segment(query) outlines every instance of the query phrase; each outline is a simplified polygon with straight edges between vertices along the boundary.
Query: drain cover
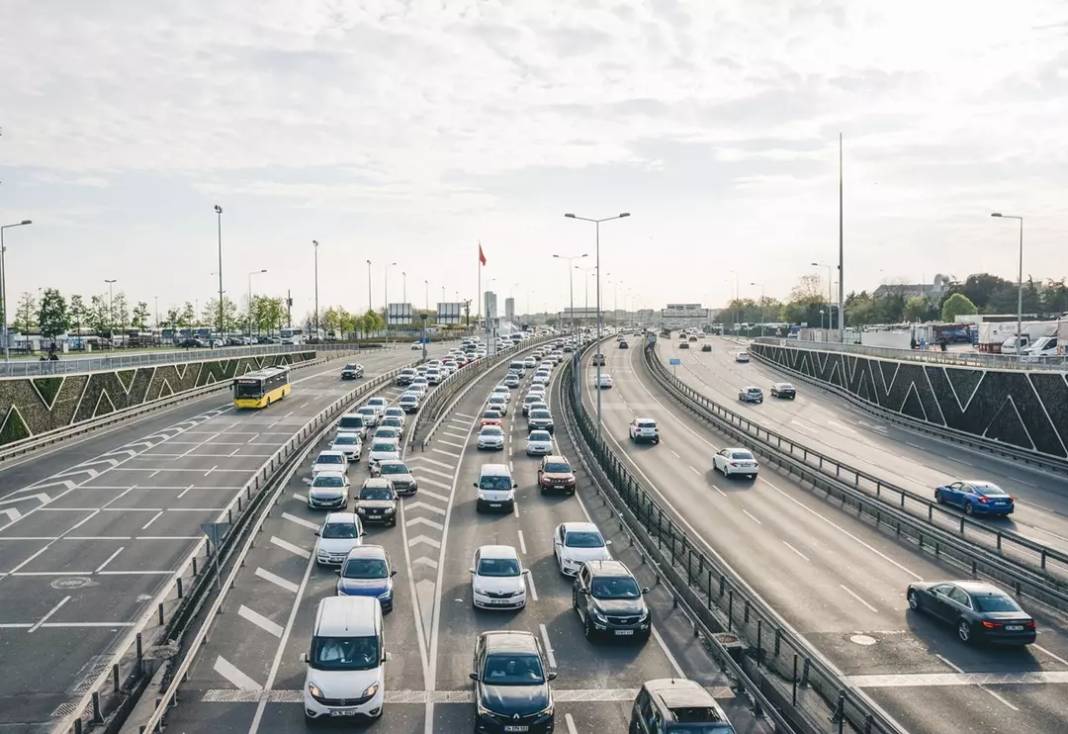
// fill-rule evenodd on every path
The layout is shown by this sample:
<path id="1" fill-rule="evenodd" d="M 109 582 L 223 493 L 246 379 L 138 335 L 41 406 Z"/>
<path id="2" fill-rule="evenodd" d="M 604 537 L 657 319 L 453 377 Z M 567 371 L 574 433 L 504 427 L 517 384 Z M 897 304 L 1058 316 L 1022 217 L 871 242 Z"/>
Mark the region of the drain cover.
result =
<path id="1" fill-rule="evenodd" d="M 94 582 L 87 576 L 71 576 L 58 578 L 50 582 L 50 586 L 54 589 L 60 590 L 75 589 L 81 588 L 89 585 Z"/>
<path id="2" fill-rule="evenodd" d="M 855 634 L 850 637 L 850 641 L 856 644 L 864 646 L 870 646 L 876 644 L 877 640 L 873 637 L 863 634 Z"/>

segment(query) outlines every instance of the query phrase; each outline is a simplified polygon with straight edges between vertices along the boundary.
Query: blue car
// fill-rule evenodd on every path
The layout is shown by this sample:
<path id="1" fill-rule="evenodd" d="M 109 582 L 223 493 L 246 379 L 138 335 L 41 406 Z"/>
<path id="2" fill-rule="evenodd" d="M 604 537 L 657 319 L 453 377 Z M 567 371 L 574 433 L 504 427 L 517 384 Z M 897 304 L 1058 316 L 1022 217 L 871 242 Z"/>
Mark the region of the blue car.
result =
<path id="1" fill-rule="evenodd" d="M 380 545 L 362 545 L 354 548 L 349 552 L 339 571 L 336 590 L 338 596 L 365 596 L 377 598 L 381 605 L 383 613 L 391 612 L 393 604 L 393 576 L 397 574 L 391 567 L 387 554 Z"/>
<path id="2" fill-rule="evenodd" d="M 990 482 L 974 480 L 961 480 L 935 488 L 935 500 L 940 504 L 947 504 L 961 508 L 968 515 L 1006 516 L 1014 512 L 1014 498 L 996 485 Z"/>

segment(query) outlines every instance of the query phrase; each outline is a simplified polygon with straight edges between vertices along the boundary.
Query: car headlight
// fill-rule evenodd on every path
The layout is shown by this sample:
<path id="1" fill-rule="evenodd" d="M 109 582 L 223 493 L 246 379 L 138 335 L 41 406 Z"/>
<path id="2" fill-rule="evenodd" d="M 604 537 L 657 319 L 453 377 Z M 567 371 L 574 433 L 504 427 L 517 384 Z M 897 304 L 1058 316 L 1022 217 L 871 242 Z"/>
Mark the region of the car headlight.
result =
<path id="1" fill-rule="evenodd" d="M 384 510 L 384 514 L 392 514 L 395 512 L 395 508 L 385 508 Z"/>
<path id="2" fill-rule="evenodd" d="M 378 599 L 387 599 L 391 598 L 392 594 L 392 588 L 390 588 L 378 595 Z"/>
<path id="3" fill-rule="evenodd" d="M 607 624 L 607 618 L 601 610 L 597 609 L 592 609 L 591 613 L 595 620 L 603 624 Z"/>
<path id="4" fill-rule="evenodd" d="M 319 699 L 324 698 L 323 694 L 321 690 L 318 686 L 311 682 L 308 686 L 308 691 L 311 696 L 315 699 Z"/>
<path id="5" fill-rule="evenodd" d="M 486 590 L 481 588 L 475 587 L 473 590 L 474 594 L 483 596 L 487 594 Z"/>
<path id="6" fill-rule="evenodd" d="M 362 695 L 364 697 L 372 697 L 378 693 L 379 687 L 379 683 L 375 682 L 368 686 L 364 691 Z"/>
<path id="7" fill-rule="evenodd" d="M 366 508 L 365 508 L 361 506 L 357 508 L 357 513 L 360 514 L 366 514 Z"/>

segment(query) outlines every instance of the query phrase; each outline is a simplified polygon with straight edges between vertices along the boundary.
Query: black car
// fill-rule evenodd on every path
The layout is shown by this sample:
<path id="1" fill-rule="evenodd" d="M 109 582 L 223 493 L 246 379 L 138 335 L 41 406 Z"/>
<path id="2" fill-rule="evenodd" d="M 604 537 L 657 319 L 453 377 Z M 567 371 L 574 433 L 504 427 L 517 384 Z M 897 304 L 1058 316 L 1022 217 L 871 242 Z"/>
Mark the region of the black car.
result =
<path id="1" fill-rule="evenodd" d="M 651 613 L 643 598 L 649 589 L 640 587 L 634 577 L 623 563 L 613 560 L 585 562 L 576 577 L 573 586 L 573 607 L 582 623 L 585 636 L 589 639 L 599 636 L 647 640 L 651 630 Z"/>
<path id="2" fill-rule="evenodd" d="M 475 682 L 475 732 L 487 734 L 510 732 L 524 732 L 530 734 L 551 734 L 554 730 L 554 704 L 549 682 L 556 678 L 556 671 L 545 671 L 545 657 L 538 639 L 532 633 L 521 631 L 488 631 L 479 635 L 476 642 L 472 678 Z"/>
<path id="3" fill-rule="evenodd" d="M 185 348 L 206 348 L 210 346 L 208 342 L 202 339 L 190 337 L 182 340 L 179 344 L 180 347 Z"/>
<path id="4" fill-rule="evenodd" d="M 679 343 L 678 348 L 681 349 L 689 349 L 689 342 L 685 341 Z"/>
<path id="5" fill-rule="evenodd" d="M 914 582 L 908 586 L 907 599 L 911 610 L 925 612 L 942 621 L 953 625 L 960 640 L 965 643 L 980 641 L 1002 644 L 1023 645 L 1033 643 L 1036 638 L 1036 622 L 1011 596 L 991 584 L 975 581 L 952 581 L 948 582 Z"/>
<path id="6" fill-rule="evenodd" d="M 361 378 L 364 373 L 364 369 L 362 365 L 358 363 L 348 363 L 343 368 L 341 372 L 341 380 L 353 380 Z"/>
<path id="7" fill-rule="evenodd" d="M 712 349 L 711 345 L 706 343 L 702 345 L 701 350 L 703 352 L 710 352 L 713 350 Z"/>
<path id="8" fill-rule="evenodd" d="M 630 347 L 629 346 L 628 342 L 624 340 L 620 340 L 618 344 L 618 348 L 621 349 L 627 349 Z"/>
<path id="9" fill-rule="evenodd" d="M 356 499 L 356 511 L 360 519 L 365 523 L 379 523 L 391 526 L 396 526 L 398 497 L 391 481 L 380 477 L 373 477 L 365 480 Z"/>
<path id="10" fill-rule="evenodd" d="M 735 730 L 723 710 L 709 692 L 697 682 L 682 678 L 650 680 L 644 683 L 634 701 L 628 730 L 628 734 L 658 734 L 665 731 L 696 732 L 714 732 L 718 734 L 734 734 Z"/>
<path id="11" fill-rule="evenodd" d="M 796 398 L 796 389 L 791 383 L 774 383 L 771 387 L 770 392 L 772 397 L 783 399 L 788 399 L 792 400 Z"/>

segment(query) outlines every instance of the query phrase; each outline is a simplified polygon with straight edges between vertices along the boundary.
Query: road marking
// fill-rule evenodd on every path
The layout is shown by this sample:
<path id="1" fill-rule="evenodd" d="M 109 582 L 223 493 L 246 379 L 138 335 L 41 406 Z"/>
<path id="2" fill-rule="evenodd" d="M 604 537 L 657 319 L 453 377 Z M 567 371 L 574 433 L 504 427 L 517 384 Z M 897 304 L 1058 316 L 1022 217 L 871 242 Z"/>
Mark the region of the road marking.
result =
<path id="1" fill-rule="evenodd" d="M 471 420 L 472 420 L 476 417 L 475 416 L 464 413 L 455 410 L 454 415 Z"/>
<path id="2" fill-rule="evenodd" d="M 213 666 L 214 670 L 226 679 L 239 690 L 261 692 L 262 688 L 259 684 L 250 677 L 220 655 L 216 659 Z"/>
<path id="3" fill-rule="evenodd" d="M 529 569 L 525 569 L 523 573 L 532 599 L 536 602 L 538 601 L 538 597 L 532 573 Z"/>
<path id="4" fill-rule="evenodd" d="M 418 557 L 412 561 L 412 565 L 423 565 L 436 570 L 438 567 L 438 563 L 434 560 L 430 558 L 424 557 Z"/>
<path id="5" fill-rule="evenodd" d="M 68 595 L 61 600 L 36 623 L 28 629 L 28 633 L 33 633 L 38 629 L 71 599 L 71 596 Z"/>
<path id="6" fill-rule="evenodd" d="M 439 531 L 443 531 L 443 524 L 421 517 L 407 519 L 404 526 L 409 527 L 413 527 L 419 525 L 425 525 L 431 528 Z"/>
<path id="7" fill-rule="evenodd" d="M 405 509 L 408 510 L 424 509 L 442 516 L 446 514 L 444 509 L 419 501 L 407 503 L 406 502 Z"/>
<path id="8" fill-rule="evenodd" d="M 217 464 L 216 466 L 211 467 L 208 471 L 204 472 L 204 476 L 206 477 L 208 476 L 218 468 Z"/>
<path id="9" fill-rule="evenodd" d="M 442 449 L 436 448 L 432 448 L 432 451 L 441 454 L 454 458 L 459 459 L 461 455 L 454 452 L 449 451 Z"/>
<path id="10" fill-rule="evenodd" d="M 702 476 L 700 471 L 691 465 L 688 465 L 688 468 L 694 473 L 699 476 Z"/>
<path id="11" fill-rule="evenodd" d="M 1036 643 L 1032 643 L 1031 647 L 1040 651 L 1044 653 L 1048 656 L 1056 660 L 1062 664 L 1068 667 L 1068 661 Z"/>
<path id="12" fill-rule="evenodd" d="M 518 506 L 518 502 L 517 500 L 513 500 L 513 513 L 516 518 L 519 518 L 520 515 Z"/>
<path id="13" fill-rule="evenodd" d="M 284 519 L 306 528 L 317 531 L 320 529 L 320 525 L 305 519 L 298 517 L 287 512 L 283 512 L 281 516 Z"/>
<path id="14" fill-rule="evenodd" d="M 447 473 L 419 466 L 415 468 L 420 476 L 428 474 L 444 479 L 451 480 L 453 475 Z"/>
<path id="15" fill-rule="evenodd" d="M 452 441 L 438 438 L 437 443 L 457 448 L 462 449 L 466 448 L 466 445 Z"/>
<path id="16" fill-rule="evenodd" d="M 651 633 L 675 672 L 677 678 L 682 678 L 686 677 L 679 663 L 670 650 L 654 624 L 651 628 Z"/>
<path id="17" fill-rule="evenodd" d="M 415 547 L 417 544 L 422 543 L 429 545 L 434 548 L 441 548 L 441 543 L 433 538 L 424 535 L 420 535 L 413 538 L 408 541 L 408 547 Z"/>
<path id="18" fill-rule="evenodd" d="M 186 493 L 193 489 L 196 485 L 191 484 L 183 490 L 177 495 L 177 499 L 180 499 L 184 497 Z"/>
<path id="19" fill-rule="evenodd" d="M 200 696 L 199 703 L 257 703 L 264 697 L 269 703 L 282 704 L 303 704 L 303 693 L 302 689 L 274 689 L 267 692 L 229 689 L 208 689 Z M 419 704 L 431 702 L 439 704 L 473 704 L 473 693 L 471 689 L 425 691 L 421 690 L 396 690 L 387 688 L 385 695 L 385 704 Z M 553 699 L 561 703 L 631 703 L 638 693 L 638 689 L 553 689 Z M 729 687 L 705 688 L 718 700 L 735 698 L 734 693 Z"/>
<path id="20" fill-rule="evenodd" d="M 557 666 L 554 651 L 551 644 L 545 624 L 539 624 L 539 628 L 550 669 L 556 670 Z"/>
<path id="21" fill-rule="evenodd" d="M 269 541 L 275 545 L 294 554 L 304 558 L 311 558 L 311 552 L 276 536 L 272 536 Z"/>
<path id="22" fill-rule="evenodd" d="M 420 489 L 417 495 L 421 498 L 430 498 L 447 504 L 449 500 L 448 496 L 436 493 L 432 491 L 424 489 Z M 438 486 L 436 482 L 434 486 Z M 446 485 L 445 489 L 449 489 Z M 429 481 L 428 479 L 423 481 Z"/>
<path id="23" fill-rule="evenodd" d="M 991 690 L 981 683 L 975 684 L 982 690 L 989 694 L 997 700 L 1005 705 L 1015 711 L 1019 711 L 1019 709 L 1000 695 Z M 936 654 L 936 657 L 953 669 L 959 674 L 964 674 L 963 669 L 958 666 L 941 654 Z"/>
<path id="24" fill-rule="evenodd" d="M 878 613 L 877 609 L 853 591 L 841 583 L 840 588 L 847 592 L 851 596 L 874 613 Z"/>
<path id="25" fill-rule="evenodd" d="M 521 552 L 525 555 L 527 552 L 524 535 L 522 530 L 518 530 L 518 540 Z"/>
<path id="26" fill-rule="evenodd" d="M 577 734 L 577 730 L 572 716 L 569 712 L 565 716 L 565 722 L 568 730 L 568 734 Z"/>
<path id="27" fill-rule="evenodd" d="M 681 459 L 681 455 L 677 452 L 672 449 L 669 449 L 670 453 L 677 459 Z"/>
<path id="28" fill-rule="evenodd" d="M 906 687 L 923 687 L 1015 685 L 1068 684 L 1068 671 L 1028 671 L 1030 672 L 952 673 L 903 674 L 879 674 L 847 676 L 845 682 L 859 688 Z M 938 657 L 959 672 L 959 668 L 943 658 Z M 983 688 L 990 694 L 989 689 Z M 1012 704 L 1006 704 L 1013 708 Z"/>
<path id="29" fill-rule="evenodd" d="M 124 550 L 124 546 L 114 551 L 108 558 L 95 569 L 94 573 L 99 573 L 104 570 L 105 567 L 110 564 L 110 562 Z"/>
<path id="30" fill-rule="evenodd" d="M 782 539 L 782 543 L 788 547 L 792 551 L 797 555 L 807 562 L 810 562 L 810 559 L 804 554 L 788 542 Z"/>
<path id="31" fill-rule="evenodd" d="M 432 464 L 444 469 L 450 470 L 454 470 L 454 465 L 447 464 L 447 463 L 430 458 L 423 455 L 418 456 L 409 457 L 408 461 L 420 461 Z"/>
<path id="32" fill-rule="evenodd" d="M 748 511 L 742 508 L 742 512 L 753 521 L 759 525 L 763 525 L 762 521 Z"/>
<path id="33" fill-rule="evenodd" d="M 283 632 L 282 626 L 244 605 L 241 605 L 238 611 L 238 615 L 251 622 L 275 637 L 280 638 Z"/>
<path id="34" fill-rule="evenodd" d="M 303 494 L 297 493 L 292 493 L 292 497 L 303 503 L 307 503 L 307 496 Z"/>
<path id="35" fill-rule="evenodd" d="M 466 435 L 450 431 L 444 430 L 441 434 L 455 438 L 466 439 Z"/>
<path id="36" fill-rule="evenodd" d="M 164 510 L 160 510 L 147 522 L 141 527 L 141 530 L 145 530 L 151 525 L 160 517 L 164 514 Z"/>
<path id="37" fill-rule="evenodd" d="M 714 486 L 713 488 L 714 490 L 725 498 L 728 498 L 728 496 L 723 490 L 718 487 Z"/>

